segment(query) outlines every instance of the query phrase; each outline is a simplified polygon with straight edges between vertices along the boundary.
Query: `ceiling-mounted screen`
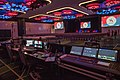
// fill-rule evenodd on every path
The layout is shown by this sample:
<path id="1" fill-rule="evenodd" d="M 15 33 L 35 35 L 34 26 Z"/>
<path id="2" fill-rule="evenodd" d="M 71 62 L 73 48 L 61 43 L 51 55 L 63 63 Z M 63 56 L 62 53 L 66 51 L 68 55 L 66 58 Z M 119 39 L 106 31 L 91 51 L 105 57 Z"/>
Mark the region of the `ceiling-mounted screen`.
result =
<path id="1" fill-rule="evenodd" d="M 57 29 L 55 30 L 60 29 L 64 29 L 64 25 L 63 22 L 55 22 L 54 25 L 54 29 Z"/>
<path id="2" fill-rule="evenodd" d="M 97 54 L 98 49 L 96 48 L 91 48 L 85 47 L 83 51 L 83 54 L 84 56 L 93 57 L 95 58 Z"/>
<path id="3" fill-rule="evenodd" d="M 99 59 L 109 60 L 112 61 L 116 61 L 118 51 L 116 50 L 111 50 L 103 49 L 99 49 L 98 56 Z"/>
<path id="4" fill-rule="evenodd" d="M 83 29 L 87 28 L 91 28 L 91 22 L 89 21 L 87 22 L 80 22 L 80 28 Z"/>
<path id="5" fill-rule="evenodd" d="M 120 15 L 114 15 L 110 16 L 103 16 L 101 19 L 101 26 L 104 27 L 116 26 L 120 26 Z"/>
<path id="6" fill-rule="evenodd" d="M 70 53 L 70 54 L 81 55 L 83 48 L 84 47 L 72 46 Z"/>

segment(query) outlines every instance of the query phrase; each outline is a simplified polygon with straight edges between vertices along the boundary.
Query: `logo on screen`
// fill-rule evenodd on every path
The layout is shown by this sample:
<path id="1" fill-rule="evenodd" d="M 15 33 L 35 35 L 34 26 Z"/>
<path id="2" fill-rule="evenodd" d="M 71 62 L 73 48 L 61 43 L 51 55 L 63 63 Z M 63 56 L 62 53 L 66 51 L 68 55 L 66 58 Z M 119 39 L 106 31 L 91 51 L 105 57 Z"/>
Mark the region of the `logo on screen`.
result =
<path id="1" fill-rule="evenodd" d="M 114 26 L 117 21 L 115 17 L 113 16 L 109 16 L 111 17 L 108 17 L 106 21 L 108 25 L 112 26 L 113 24 Z"/>
<path id="2" fill-rule="evenodd" d="M 56 27 L 59 29 L 63 26 L 62 25 L 60 22 L 58 22 Z"/>
<path id="3" fill-rule="evenodd" d="M 55 29 L 63 29 L 63 22 L 55 22 L 54 25 Z"/>
<path id="4" fill-rule="evenodd" d="M 88 24 L 86 21 L 84 24 L 83 22 L 83 27 L 86 28 L 87 28 Z"/>
<path id="5" fill-rule="evenodd" d="M 91 23 L 89 22 L 81 22 L 81 28 L 90 28 L 91 27 Z"/>

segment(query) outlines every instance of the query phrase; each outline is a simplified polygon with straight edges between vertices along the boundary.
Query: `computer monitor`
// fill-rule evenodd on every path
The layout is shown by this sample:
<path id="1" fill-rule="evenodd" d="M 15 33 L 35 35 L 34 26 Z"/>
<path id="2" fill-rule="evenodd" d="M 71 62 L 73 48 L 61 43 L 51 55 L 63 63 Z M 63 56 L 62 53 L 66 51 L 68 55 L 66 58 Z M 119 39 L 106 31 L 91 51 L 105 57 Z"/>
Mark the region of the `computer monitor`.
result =
<path id="1" fill-rule="evenodd" d="M 43 48 L 42 41 L 36 40 L 34 42 L 34 47 L 37 48 Z"/>
<path id="2" fill-rule="evenodd" d="M 96 48 L 91 48 L 85 47 L 83 51 L 83 55 L 85 56 L 97 58 L 96 57 L 98 49 Z"/>
<path id="3" fill-rule="evenodd" d="M 117 50 L 113 50 L 103 49 L 99 49 L 98 56 L 99 60 L 100 59 L 112 61 L 117 61 L 117 55 L 118 51 Z"/>
<path id="4" fill-rule="evenodd" d="M 48 49 L 48 46 L 47 42 L 43 42 L 44 49 Z"/>
<path id="5" fill-rule="evenodd" d="M 83 48 L 84 47 L 72 46 L 70 53 L 70 54 L 81 55 Z"/>
<path id="6" fill-rule="evenodd" d="M 26 40 L 26 47 L 33 46 L 34 44 L 34 40 Z"/>

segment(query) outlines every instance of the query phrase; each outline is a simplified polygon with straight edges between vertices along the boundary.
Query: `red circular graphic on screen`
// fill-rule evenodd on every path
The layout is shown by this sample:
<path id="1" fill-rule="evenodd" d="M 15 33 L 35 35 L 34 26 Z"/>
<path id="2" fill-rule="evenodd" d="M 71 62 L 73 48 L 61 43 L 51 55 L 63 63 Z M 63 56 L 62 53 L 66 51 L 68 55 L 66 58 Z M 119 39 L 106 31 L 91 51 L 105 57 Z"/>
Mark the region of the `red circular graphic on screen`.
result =
<path id="1" fill-rule="evenodd" d="M 113 24 L 114 26 L 117 21 L 115 17 L 113 16 L 111 16 L 107 18 L 106 23 L 111 26 L 112 26 Z"/>
<path id="2" fill-rule="evenodd" d="M 60 29 L 62 26 L 63 25 L 59 22 L 58 22 L 56 27 L 58 28 L 56 29 Z"/>
<path id="3" fill-rule="evenodd" d="M 86 22 L 84 22 L 83 25 L 84 28 L 87 28 L 88 27 L 88 23 Z"/>

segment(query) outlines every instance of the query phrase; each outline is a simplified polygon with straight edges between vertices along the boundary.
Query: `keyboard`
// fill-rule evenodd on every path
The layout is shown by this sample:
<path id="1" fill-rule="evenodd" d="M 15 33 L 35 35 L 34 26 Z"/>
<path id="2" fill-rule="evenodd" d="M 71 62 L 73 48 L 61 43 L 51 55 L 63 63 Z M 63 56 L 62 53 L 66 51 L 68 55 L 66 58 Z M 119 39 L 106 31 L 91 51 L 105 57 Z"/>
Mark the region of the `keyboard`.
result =
<path id="1" fill-rule="evenodd" d="M 65 56 L 65 57 L 61 59 L 61 60 L 69 62 L 73 62 L 78 61 L 78 58 L 70 56 Z"/>
<path id="2" fill-rule="evenodd" d="M 45 61 L 46 62 L 51 62 L 55 61 L 55 57 L 47 57 Z"/>
<path id="3" fill-rule="evenodd" d="M 41 54 L 45 54 L 45 52 L 41 52 L 39 51 L 36 53 Z"/>
<path id="4" fill-rule="evenodd" d="M 109 66 L 111 64 L 107 62 L 98 61 L 97 64 L 105 66 Z"/>

